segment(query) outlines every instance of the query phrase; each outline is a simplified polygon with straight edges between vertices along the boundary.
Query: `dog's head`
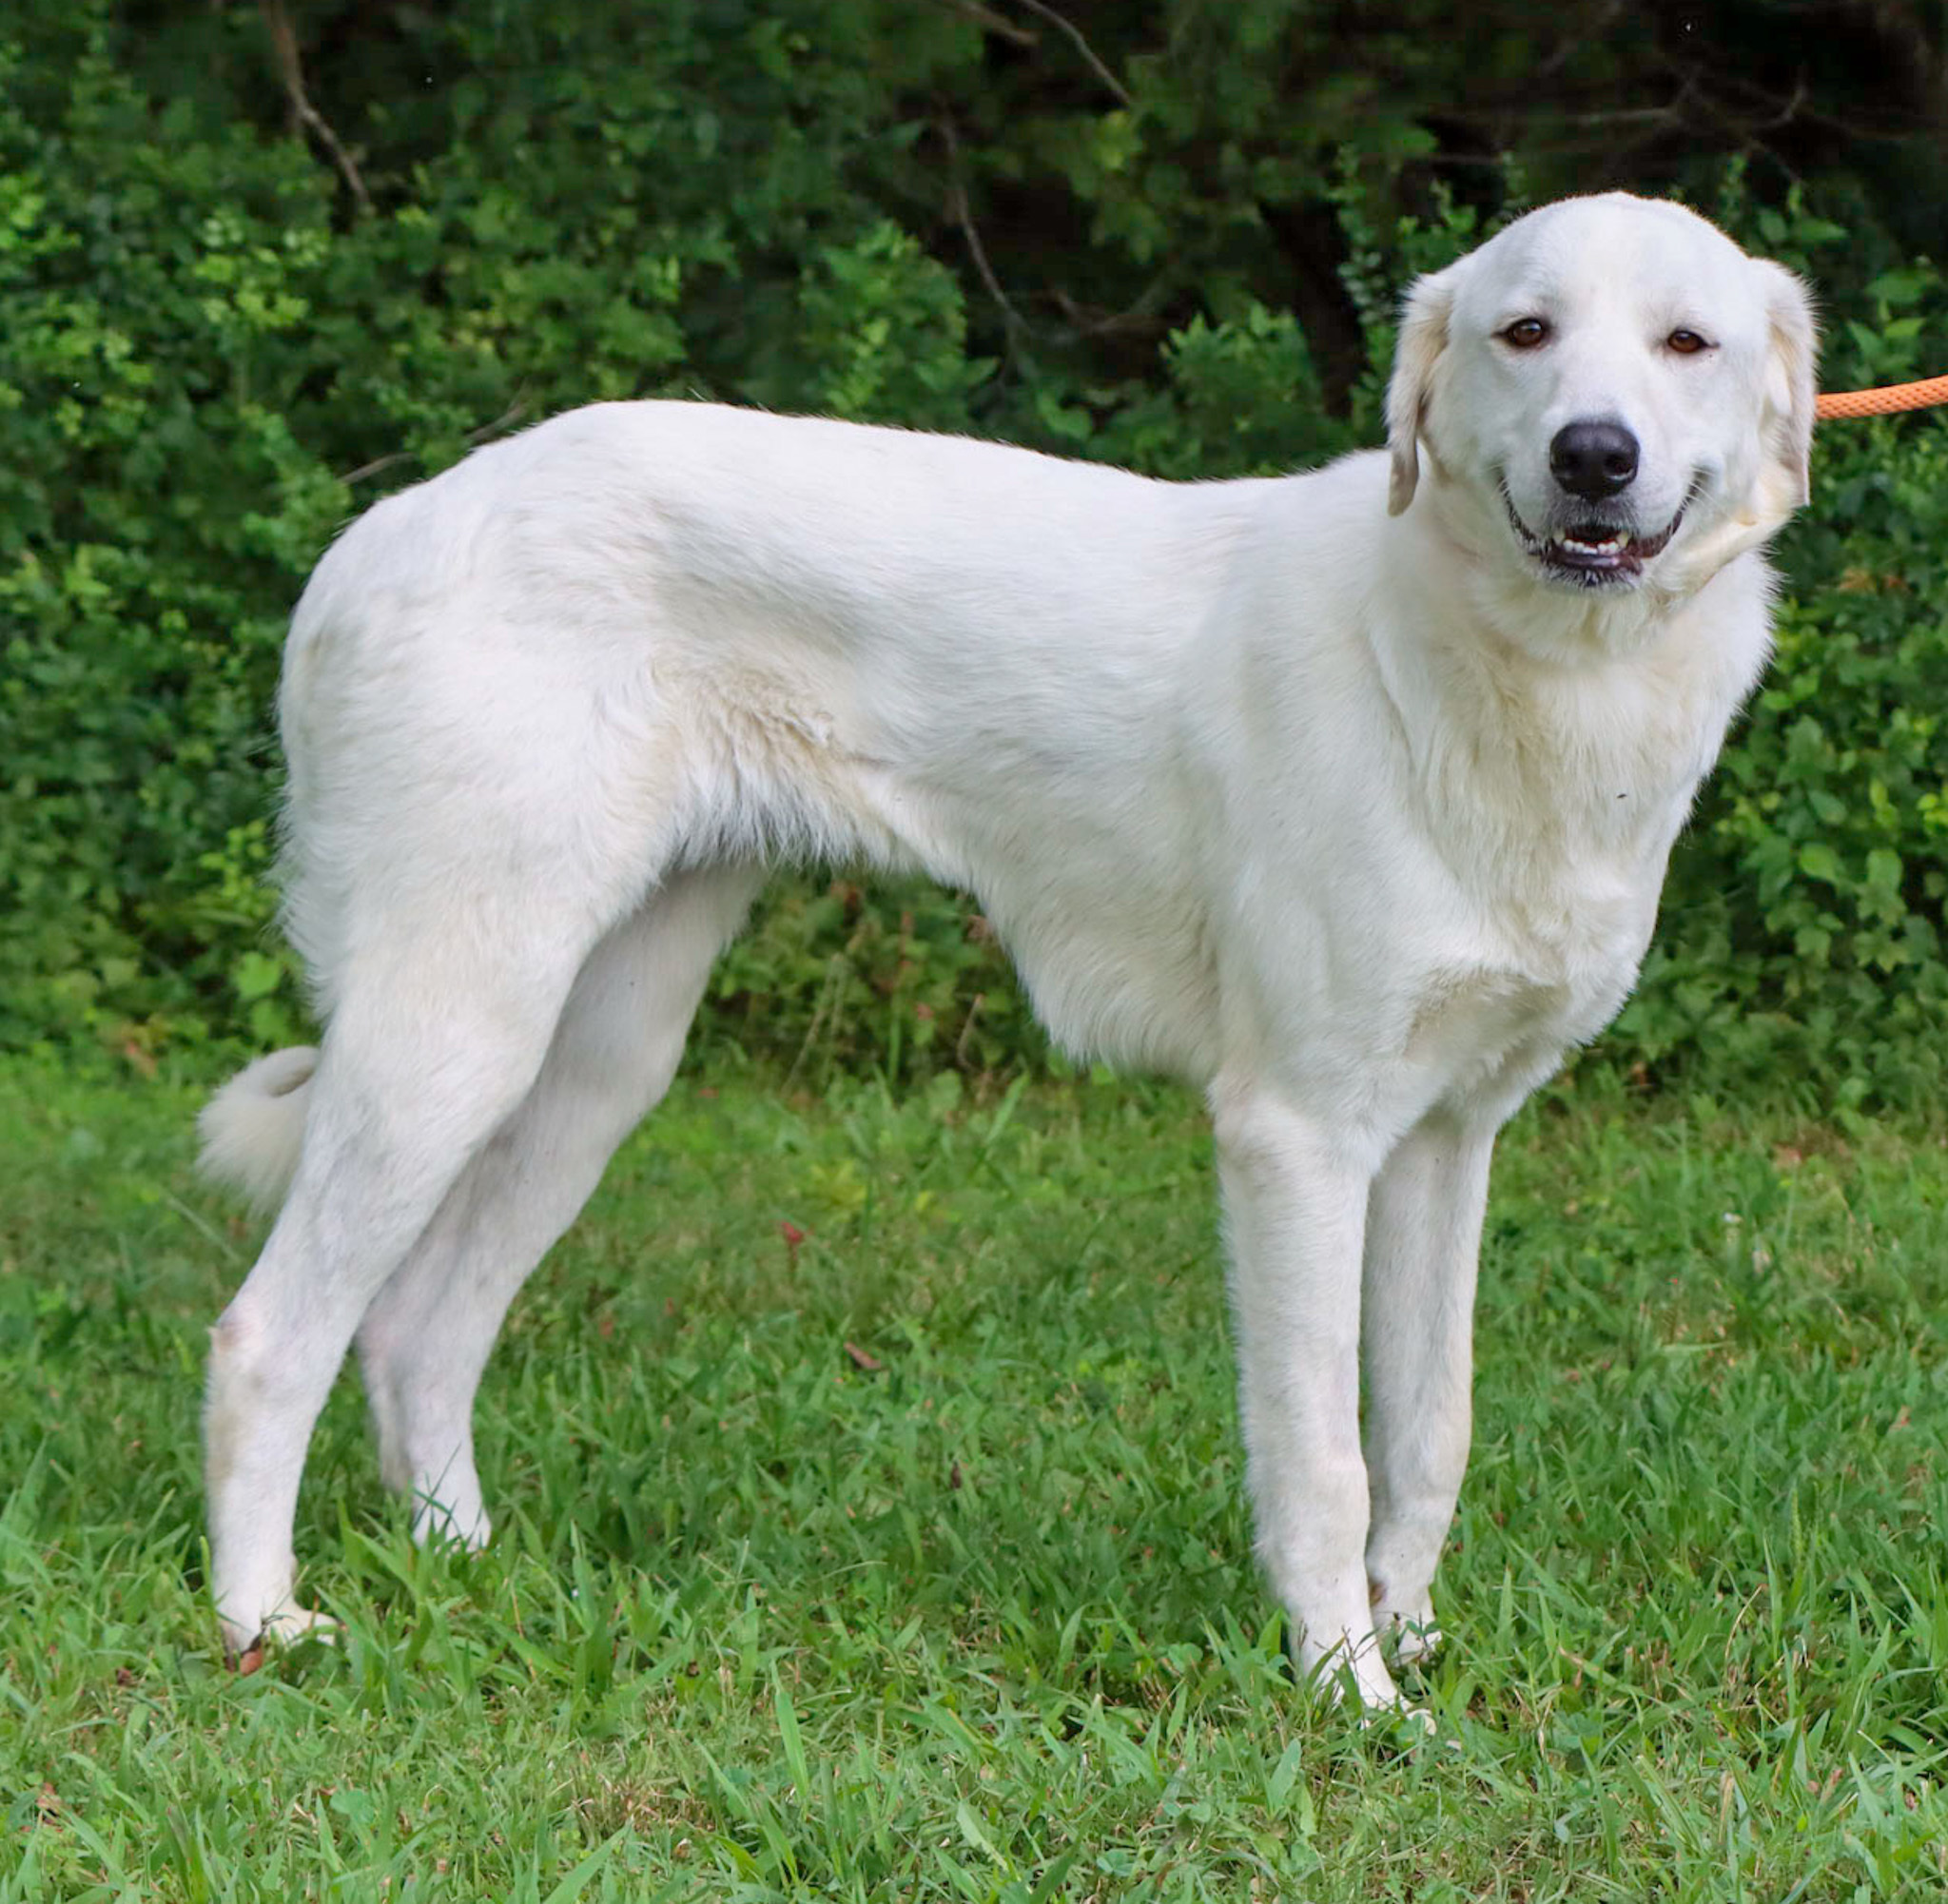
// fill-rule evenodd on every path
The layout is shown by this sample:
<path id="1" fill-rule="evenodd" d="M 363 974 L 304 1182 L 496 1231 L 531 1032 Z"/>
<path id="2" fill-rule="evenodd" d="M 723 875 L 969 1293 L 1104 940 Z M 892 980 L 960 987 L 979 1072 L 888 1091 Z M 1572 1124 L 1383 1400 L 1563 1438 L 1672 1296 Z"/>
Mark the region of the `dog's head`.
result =
<path id="1" fill-rule="evenodd" d="M 1617 194 L 1563 201 L 1525 216 L 1454 265 L 1416 282 L 1408 296 L 1387 405 L 1393 514 L 1407 510 L 1419 489 L 1423 454 L 1448 527 L 1478 556 L 1514 576 L 1562 590 L 1686 593 L 1772 534 L 1807 496 L 1816 337 L 1809 297 L 1799 280 L 1778 265 L 1747 256 L 1706 221 L 1676 205 Z"/>

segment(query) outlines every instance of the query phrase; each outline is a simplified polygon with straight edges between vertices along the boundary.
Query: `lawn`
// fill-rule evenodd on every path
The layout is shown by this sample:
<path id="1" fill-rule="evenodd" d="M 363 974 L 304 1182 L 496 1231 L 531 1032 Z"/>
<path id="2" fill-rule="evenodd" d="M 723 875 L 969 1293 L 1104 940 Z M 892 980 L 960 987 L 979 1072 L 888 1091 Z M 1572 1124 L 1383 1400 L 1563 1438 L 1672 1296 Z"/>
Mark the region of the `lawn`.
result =
<path id="1" fill-rule="evenodd" d="M 481 1466 L 499 1531 L 481 1558 L 417 1553 L 376 1479 L 354 1380 L 341 1382 L 316 1440 L 298 1530 L 306 1587 L 345 1620 L 344 1644 L 297 1648 L 244 1678 L 224 1670 L 203 1593 L 196 1419 L 205 1331 L 250 1259 L 253 1233 L 188 1171 L 193 1093 L 166 1082 L 71 1083 L 45 1061 L 0 1072 L 0 1898 L 912 1899 L 1922 1899 L 1948 1886 L 1948 1603 L 1940 1531 L 1948 1523 L 1948 1148 L 1931 1132 L 1630 1100 L 1595 1070 L 1527 1113 L 1505 1139 L 1488 1227 L 1474 1460 L 1439 1589 L 1449 1643 L 1421 1686 L 1438 1730 L 1425 1744 L 1309 1704 L 1283 1671 L 1277 1622 L 1250 1559 L 1206 1134 L 1184 1098 L 1096 1078 L 966 1095 L 951 1078 L 899 1099 L 864 1082 L 789 1094 L 719 1062 L 686 1078 L 517 1305 L 483 1391 Z"/>

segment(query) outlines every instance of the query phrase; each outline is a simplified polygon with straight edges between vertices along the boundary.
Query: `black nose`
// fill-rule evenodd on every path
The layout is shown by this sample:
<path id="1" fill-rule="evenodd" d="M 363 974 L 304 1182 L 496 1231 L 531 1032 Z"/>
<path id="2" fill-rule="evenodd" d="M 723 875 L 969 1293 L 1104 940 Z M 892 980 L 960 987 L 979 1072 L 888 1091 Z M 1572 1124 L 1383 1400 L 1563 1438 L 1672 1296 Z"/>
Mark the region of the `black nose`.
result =
<path id="1" fill-rule="evenodd" d="M 1589 420 L 1568 423 L 1557 433 L 1549 448 L 1550 473 L 1563 489 L 1581 499 L 1593 501 L 1616 495 L 1633 480 L 1638 469 L 1639 443 L 1629 430 L 1613 421 Z"/>

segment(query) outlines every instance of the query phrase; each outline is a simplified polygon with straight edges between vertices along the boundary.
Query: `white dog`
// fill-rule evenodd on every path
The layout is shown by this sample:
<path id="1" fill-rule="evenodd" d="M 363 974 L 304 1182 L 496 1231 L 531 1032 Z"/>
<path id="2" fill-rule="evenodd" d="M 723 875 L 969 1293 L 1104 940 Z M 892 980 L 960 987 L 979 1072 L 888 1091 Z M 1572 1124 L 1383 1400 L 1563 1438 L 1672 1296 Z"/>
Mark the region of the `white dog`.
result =
<path id="1" fill-rule="evenodd" d="M 1216 1121 L 1256 1542 L 1304 1668 L 1339 1673 L 1373 1706 L 1396 1700 L 1384 1652 L 1413 1659 L 1435 1638 L 1430 1588 L 1466 1462 L 1475 1263 L 1493 1136 L 1529 1091 L 1620 1007 L 1646 949 L 1670 845 L 1769 645 L 1764 540 L 1806 495 L 1815 340 L 1802 285 L 1676 206 L 1612 195 L 1545 207 L 1412 289 L 1388 400 L 1389 449 L 1286 478 L 1178 486 L 984 443 L 680 403 L 603 404 L 504 440 L 365 514 L 321 562 L 294 615 L 281 705 L 290 772 L 286 914 L 328 1026 L 321 1053 L 281 1052 L 241 1074 L 205 1114 L 210 1168 L 283 1207 L 262 1257 L 214 1330 L 205 1420 L 214 1594 L 230 1645 L 315 1623 L 294 1599 L 293 1507 L 312 1423 L 356 1333 L 387 1482 L 417 1499 L 419 1530 L 486 1539 L 470 1425 L 475 1389 L 508 1303 L 670 1078 L 709 968 L 774 864 L 828 859 L 923 869 L 979 894 L 1052 1033 L 1071 1050 L 1171 1072 L 1204 1090 Z"/>

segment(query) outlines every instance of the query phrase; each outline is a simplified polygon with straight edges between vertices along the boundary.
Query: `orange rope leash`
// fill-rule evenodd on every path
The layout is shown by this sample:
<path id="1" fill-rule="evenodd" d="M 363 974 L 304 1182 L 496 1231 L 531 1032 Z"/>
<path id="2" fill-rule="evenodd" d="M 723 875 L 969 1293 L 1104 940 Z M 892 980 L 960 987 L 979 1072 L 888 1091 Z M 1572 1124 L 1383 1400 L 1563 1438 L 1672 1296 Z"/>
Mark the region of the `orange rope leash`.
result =
<path id="1" fill-rule="evenodd" d="M 1821 419 L 1852 418 L 1907 411 L 1948 403 L 1948 375 L 1913 382 L 1860 391 L 1821 394 L 1816 400 L 1816 417 Z"/>

